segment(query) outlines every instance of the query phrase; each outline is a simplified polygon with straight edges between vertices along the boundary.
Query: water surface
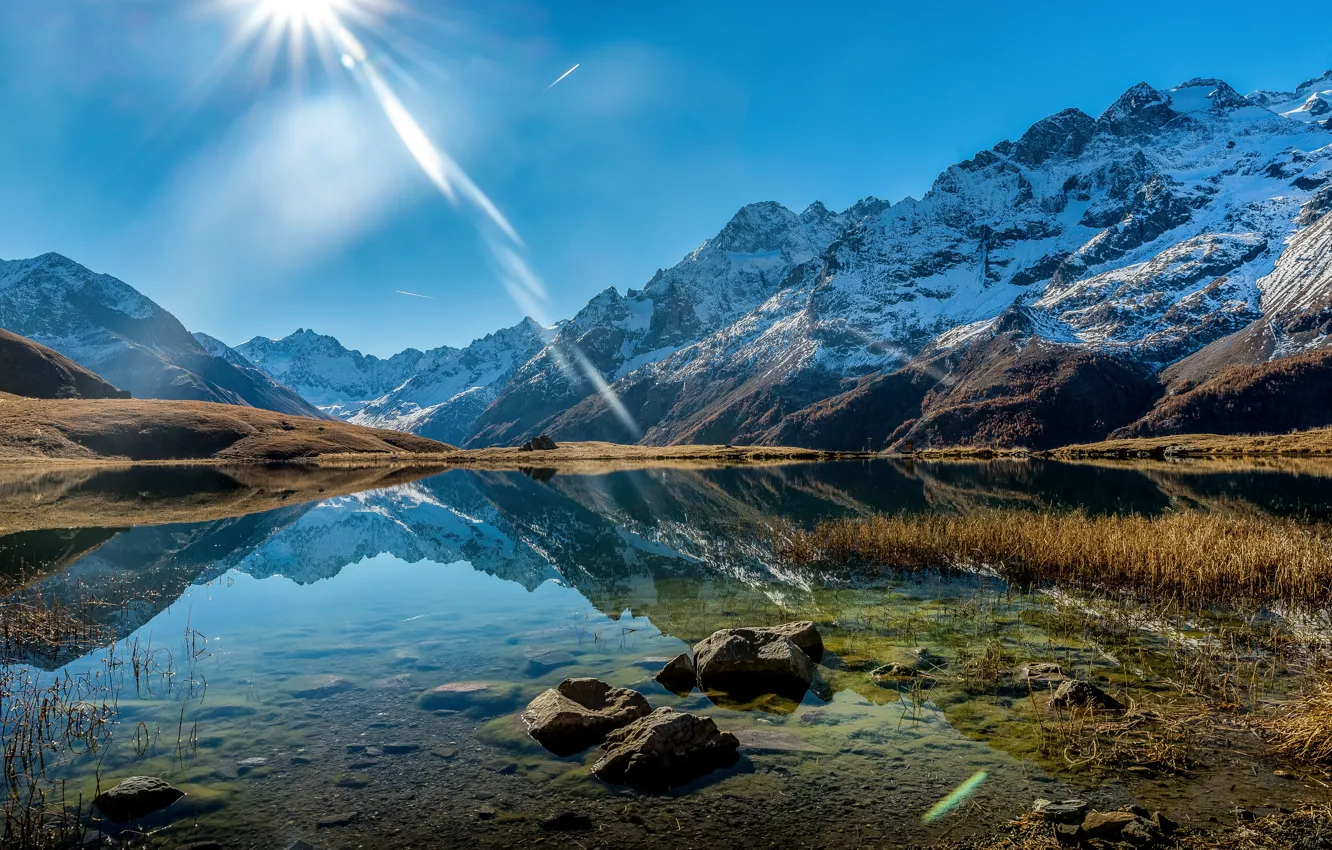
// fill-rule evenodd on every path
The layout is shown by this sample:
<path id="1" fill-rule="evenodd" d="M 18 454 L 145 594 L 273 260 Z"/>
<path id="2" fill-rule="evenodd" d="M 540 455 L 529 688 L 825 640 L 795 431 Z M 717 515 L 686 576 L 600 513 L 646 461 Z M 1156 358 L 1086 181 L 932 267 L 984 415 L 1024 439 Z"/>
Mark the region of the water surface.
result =
<path id="1" fill-rule="evenodd" d="M 658 469 L 590 475 L 455 470 L 398 485 L 203 522 L 116 528 L 34 528 L 0 537 L 0 572 L 24 593 L 102 603 L 86 610 L 104 629 L 98 647 L 32 647 L 22 660 L 45 677 L 94 675 L 118 688 L 114 733 L 104 747 L 51 768 L 75 797 L 134 774 L 162 775 L 189 795 L 152 822 L 165 845 L 213 838 L 231 846 L 287 847 L 298 838 L 320 847 L 503 845 L 553 838 L 538 823 L 565 809 L 590 815 L 597 829 L 575 837 L 581 845 L 902 845 L 990 832 L 1039 798 L 1082 796 L 1107 807 L 1139 802 L 1191 823 L 1295 801 L 1308 792 L 1300 782 L 1283 780 L 1237 736 L 1182 775 L 1160 771 L 1089 771 L 1057 748 L 1030 692 L 977 685 L 971 674 L 988 651 L 1008 665 L 1044 659 L 1143 695 L 1168 691 L 1182 650 L 1227 629 L 1225 611 L 1194 618 L 1189 633 L 1132 623 L 1115 642 L 1076 625 L 1078 618 L 1118 616 L 1119 603 L 1015 591 L 993 577 L 822 575 L 788 568 L 771 556 L 770 537 L 785 524 L 887 511 L 1081 510 L 1093 513 L 1225 510 L 1325 518 L 1332 507 L 1332 489 L 1319 471 L 1297 467 L 1127 466 L 998 461 L 986 463 L 855 462 L 713 469 Z M 738 765 L 661 797 L 601 784 L 587 772 L 597 753 L 555 759 L 523 734 L 515 715 L 538 692 L 576 674 L 639 689 L 654 703 L 710 715 L 742 738 Z M 830 651 L 815 686 L 799 704 L 772 700 L 736 706 L 669 694 L 651 679 L 664 661 L 721 627 L 815 620 Z M 159 505 L 233 492 L 226 476 L 161 470 L 134 480 L 147 522 Z M 932 688 L 877 684 L 868 672 L 924 647 L 948 662 Z M 989 776 L 962 808 L 931 824 L 922 819 L 931 806 L 980 770 Z M 420 696 L 444 683 L 486 683 L 485 697 L 444 707 Z M 55 490 L 107 489 L 105 482 L 84 480 Z"/>

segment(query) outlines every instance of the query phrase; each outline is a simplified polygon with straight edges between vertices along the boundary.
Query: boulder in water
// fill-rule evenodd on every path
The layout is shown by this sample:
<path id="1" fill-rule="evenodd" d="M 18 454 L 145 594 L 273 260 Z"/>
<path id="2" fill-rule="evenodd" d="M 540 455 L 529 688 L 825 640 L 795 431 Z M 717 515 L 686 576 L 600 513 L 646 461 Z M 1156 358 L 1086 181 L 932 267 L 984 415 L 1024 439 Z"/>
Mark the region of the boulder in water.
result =
<path id="1" fill-rule="evenodd" d="M 814 664 L 809 655 L 791 639 L 794 635 L 812 646 L 807 633 L 794 632 L 788 626 L 775 629 L 759 628 L 740 628 L 719 630 L 694 647 L 694 665 L 701 688 L 733 694 L 754 694 L 771 693 L 798 698 L 806 692 L 813 678 Z M 822 644 L 820 638 L 816 650 L 821 656 Z"/>
<path id="2" fill-rule="evenodd" d="M 1094 684 L 1077 680 L 1066 680 L 1057 688 L 1051 701 L 1051 705 L 1056 708 L 1079 708 L 1108 711 L 1122 711 L 1124 707 L 1119 701 Z"/>
<path id="3" fill-rule="evenodd" d="M 135 776 L 127 778 L 112 788 L 96 796 L 93 802 L 106 819 L 116 823 L 128 823 L 169 806 L 185 795 L 183 791 L 156 777 Z"/>
<path id="4" fill-rule="evenodd" d="M 609 734 L 603 747 L 605 753 L 592 769 L 593 774 L 607 782 L 624 785 L 646 792 L 660 792 L 689 782 L 722 767 L 729 767 L 737 761 L 739 742 L 733 734 L 719 730 L 713 720 L 663 707 L 628 725 Z"/>
<path id="5" fill-rule="evenodd" d="M 668 690 L 678 695 L 686 695 L 693 691 L 697 680 L 697 675 L 694 664 L 687 653 L 682 653 L 669 661 L 665 665 L 655 676 L 655 680 L 661 684 Z"/>
<path id="6" fill-rule="evenodd" d="M 633 690 L 613 687 L 594 678 L 568 678 L 555 688 L 544 691 L 531 702 L 521 716 L 529 734 L 549 751 L 560 757 L 573 755 L 604 741 L 609 733 L 649 714 L 652 710 L 645 697 Z"/>

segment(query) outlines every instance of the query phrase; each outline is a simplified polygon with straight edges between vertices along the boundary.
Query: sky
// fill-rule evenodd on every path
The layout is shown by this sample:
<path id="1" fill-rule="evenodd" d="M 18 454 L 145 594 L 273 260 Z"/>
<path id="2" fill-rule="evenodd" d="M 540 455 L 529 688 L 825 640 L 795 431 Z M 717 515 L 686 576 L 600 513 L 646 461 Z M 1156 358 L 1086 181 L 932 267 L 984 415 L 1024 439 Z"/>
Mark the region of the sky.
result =
<path id="1" fill-rule="evenodd" d="M 5 0 L 0 5 L 0 260 L 58 252 L 137 287 L 193 329 L 233 343 L 312 327 L 368 354 L 463 344 L 531 314 L 543 323 L 569 317 L 600 290 L 637 288 L 717 233 L 743 204 L 773 199 L 797 211 L 817 200 L 837 210 L 870 195 L 893 201 L 925 193 L 938 172 L 1066 107 L 1096 114 L 1139 80 L 1164 89 L 1196 76 L 1221 77 L 1241 91 L 1291 88 L 1332 66 L 1332 42 L 1258 25 L 1250 3 L 1137 3 L 811 3 L 674 0 L 670 3 L 395 0 Z M 265 61 L 264 39 L 238 40 L 244 22 L 264 4 L 335 2 L 344 26 L 366 48 L 366 64 L 292 60 L 290 37 Z M 458 164 L 511 229 L 511 235 L 457 189 L 451 202 L 422 169 L 361 69 L 368 66 L 435 147 Z M 1280 7 L 1283 23 L 1322 20 L 1325 2 L 1295 2 Z"/>

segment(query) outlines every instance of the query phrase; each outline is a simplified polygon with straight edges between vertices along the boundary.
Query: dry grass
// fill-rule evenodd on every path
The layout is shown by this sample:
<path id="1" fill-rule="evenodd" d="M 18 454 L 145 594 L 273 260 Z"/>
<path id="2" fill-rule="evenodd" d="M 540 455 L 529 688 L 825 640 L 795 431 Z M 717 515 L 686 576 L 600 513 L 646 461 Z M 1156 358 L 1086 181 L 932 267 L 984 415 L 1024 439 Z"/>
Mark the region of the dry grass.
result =
<path id="1" fill-rule="evenodd" d="M 1332 529 L 1281 518 L 1171 512 L 1157 517 L 1011 512 L 997 510 L 965 515 L 900 515 L 824 522 L 812 530 L 788 529 L 777 542 L 778 552 L 798 564 L 857 565 L 910 570 L 990 569 L 1022 587 L 1049 583 L 1103 592 L 1129 591 L 1155 601 L 1191 607 L 1279 602 L 1301 607 L 1326 604 L 1332 597 Z"/>
<path id="2" fill-rule="evenodd" d="M 448 451 L 448 445 L 401 432 L 367 428 L 342 422 L 292 416 L 254 408 L 204 402 L 124 399 L 31 399 L 0 393 L 0 460 L 12 462 L 57 459 L 83 461 L 109 460 L 150 461 L 209 460 L 240 462 L 276 462 L 309 459 L 329 453 L 370 454 L 380 456 Z"/>
<path id="3" fill-rule="evenodd" d="M 374 458 L 372 462 L 437 463 L 442 466 L 494 470 L 549 470 L 565 474 L 598 474 L 617 470 L 653 467 L 688 467 L 692 468 L 830 460 L 868 456 L 862 453 L 832 452 L 810 449 L 776 446 L 693 445 L 649 446 L 590 441 L 560 444 L 555 450 L 524 452 L 515 447 L 500 447 L 460 450 L 434 454 L 417 454 Z M 354 466 L 366 463 L 369 459 L 363 456 L 325 455 L 319 458 L 319 464 L 325 466 Z"/>
<path id="4" fill-rule="evenodd" d="M 1116 439 L 1107 440 L 1096 443 L 1066 446 L 1048 453 L 1052 456 L 1062 458 L 1104 457 L 1109 458 L 1135 458 L 1233 456 L 1332 456 L 1332 427 L 1284 434 L 1260 435 L 1184 434 L 1172 436 Z"/>
<path id="5" fill-rule="evenodd" d="M 1275 749 L 1289 757 L 1321 766 L 1332 766 L 1332 675 L 1325 674 L 1317 680 L 1296 700 L 1288 705 L 1266 724 L 1266 732 Z"/>

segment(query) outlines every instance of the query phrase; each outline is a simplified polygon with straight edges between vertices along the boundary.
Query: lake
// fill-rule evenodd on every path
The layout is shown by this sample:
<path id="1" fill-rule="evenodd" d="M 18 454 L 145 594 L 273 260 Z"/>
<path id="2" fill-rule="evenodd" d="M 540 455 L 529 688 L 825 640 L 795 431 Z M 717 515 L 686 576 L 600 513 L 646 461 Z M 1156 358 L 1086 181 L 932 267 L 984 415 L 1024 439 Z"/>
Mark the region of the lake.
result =
<path id="1" fill-rule="evenodd" d="M 86 629 L 73 638 L 11 646 L 3 730 L 9 740 L 24 734 L 17 690 L 62 687 L 88 734 L 50 749 L 37 772 L 73 806 L 129 775 L 158 775 L 188 795 L 140 824 L 160 846 L 215 840 L 225 847 L 506 846 L 525 843 L 590 846 L 907 846 L 992 834 L 1039 799 L 1081 798 L 1103 809 L 1138 803 L 1191 826 L 1233 821 L 1236 808 L 1264 812 L 1310 799 L 1317 791 L 1260 748 L 1250 731 L 1218 723 L 1169 741 L 1145 741 L 1130 760 L 1087 756 L 1081 731 L 1048 714 L 1031 690 L 1008 683 L 1006 671 L 1025 662 L 1049 661 L 1136 698 L 1203 699 L 1180 681 L 1197 674 L 1197 659 L 1253 633 L 1256 612 L 1194 611 L 1163 619 L 1122 599 L 1009 586 L 985 569 L 949 575 L 802 570 L 774 556 L 772 542 L 787 525 L 884 512 L 1056 511 L 1146 514 L 1188 510 L 1327 519 L 1332 512 L 1328 470 L 1304 463 L 1091 465 L 1007 459 L 982 463 L 862 461 L 719 468 L 667 468 L 572 475 L 546 470 L 401 474 L 391 486 L 267 484 L 261 499 L 244 470 L 162 467 L 22 475 L 0 480 L 0 495 L 10 506 L 0 557 L 9 599 L 58 608 Z M 590 776 L 598 750 L 558 759 L 528 737 L 516 715 L 537 694 L 570 676 L 590 676 L 643 693 L 652 704 L 708 715 L 742 742 L 738 763 L 664 794 L 642 794 Z M 762 698 L 741 703 L 672 694 L 652 679 L 663 663 L 719 628 L 815 621 L 828 651 L 802 701 Z M 1287 655 L 1252 650 L 1225 656 L 1259 683 L 1244 692 L 1253 699 L 1282 699 L 1299 674 Z M 1262 610 L 1263 625 L 1320 645 L 1328 633 L 1323 619 Z M 939 660 L 938 673 L 925 681 L 887 682 L 871 671 L 915 658 L 922 648 Z M 542 821 L 567 810 L 591 819 L 592 830 L 564 833 L 543 828 Z M 926 819 L 931 808 L 970 779 L 975 790 L 942 816 Z"/>

